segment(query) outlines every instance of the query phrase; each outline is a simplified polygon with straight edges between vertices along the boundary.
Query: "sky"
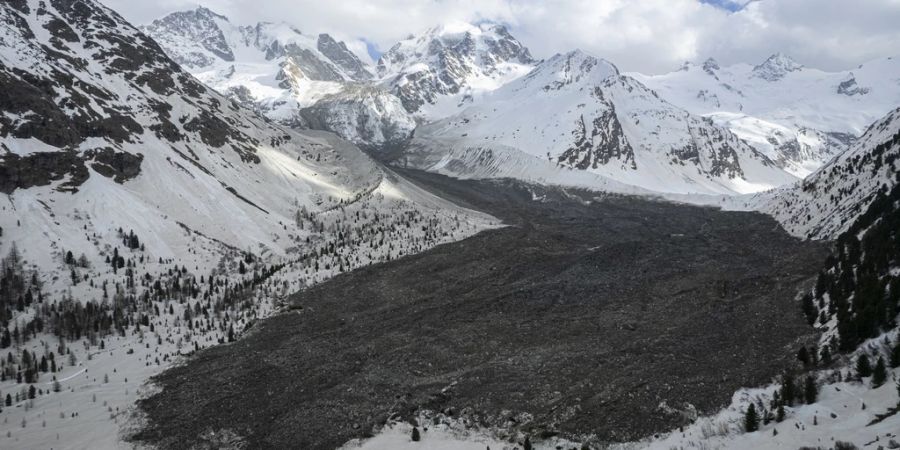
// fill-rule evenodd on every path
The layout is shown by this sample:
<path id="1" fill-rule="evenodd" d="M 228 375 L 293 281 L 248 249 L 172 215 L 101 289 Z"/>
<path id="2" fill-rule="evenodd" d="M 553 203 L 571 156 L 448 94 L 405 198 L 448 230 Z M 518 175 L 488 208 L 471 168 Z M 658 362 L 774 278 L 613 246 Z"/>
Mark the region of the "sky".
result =
<path id="1" fill-rule="evenodd" d="M 261 21 L 285 21 L 310 34 L 325 32 L 345 41 L 356 53 L 377 55 L 405 37 L 449 21 L 491 21 L 502 23 L 540 59 L 577 48 L 613 62 L 622 70 L 653 74 L 674 71 L 685 61 L 699 62 L 713 56 L 722 66 L 741 62 L 756 64 L 775 52 L 783 52 L 806 66 L 829 70 L 845 70 L 873 59 L 900 54 L 900 0 L 454 0 L 165 0 L 147 1 L 125 0 L 100 0 L 135 24 L 147 23 L 170 12 L 205 6 L 239 24 L 251 24 Z"/>

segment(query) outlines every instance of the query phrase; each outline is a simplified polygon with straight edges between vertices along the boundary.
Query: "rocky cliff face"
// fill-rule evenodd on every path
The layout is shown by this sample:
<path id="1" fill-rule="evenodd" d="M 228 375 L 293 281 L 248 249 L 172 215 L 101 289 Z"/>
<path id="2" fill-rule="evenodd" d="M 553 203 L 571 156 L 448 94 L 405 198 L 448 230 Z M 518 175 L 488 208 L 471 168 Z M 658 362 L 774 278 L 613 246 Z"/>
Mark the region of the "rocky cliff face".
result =
<path id="1" fill-rule="evenodd" d="M 806 238 L 833 239 L 849 228 L 860 214 L 864 213 L 879 195 L 887 195 L 900 181 L 900 109 L 895 109 L 868 128 L 865 134 L 851 145 L 850 149 L 832 160 L 800 183 L 754 197 L 748 204 L 773 216 L 791 233 Z"/>
<path id="2" fill-rule="evenodd" d="M 435 27 L 418 36 L 413 36 L 396 44 L 379 59 L 376 72 L 384 84 L 399 97 L 408 111 L 433 117 L 444 113 L 440 107 L 451 108 L 471 103 L 472 97 L 481 94 L 475 84 L 496 87 L 525 73 L 534 62 L 530 52 L 508 32 L 504 26 L 492 24 L 473 25 L 460 23 Z M 436 105 L 444 102 L 448 105 Z"/>
<path id="3" fill-rule="evenodd" d="M 428 150 L 426 139 L 441 141 L 440 151 L 455 154 L 466 153 L 466 149 L 479 149 L 479 154 L 492 156 L 484 160 L 498 173 L 508 174 L 507 170 L 496 168 L 499 153 L 510 159 L 509 164 L 521 164 L 520 158 L 508 156 L 520 153 L 543 163 L 548 174 L 554 166 L 588 173 L 638 189 L 676 193 L 729 193 L 758 191 L 792 182 L 795 178 L 778 168 L 774 162 L 710 119 L 694 115 L 667 102 L 635 79 L 621 74 L 612 64 L 579 51 L 554 56 L 537 65 L 533 71 L 495 91 L 484 103 L 420 129 L 416 134 L 424 142 L 416 147 L 417 156 Z M 469 158 L 464 165 L 433 156 L 420 159 L 446 172 L 455 167 L 453 174 L 460 176 L 481 172 Z"/>
<path id="4" fill-rule="evenodd" d="M 300 129 L 312 128 L 330 131 L 365 148 L 376 151 L 385 146 L 392 147 L 408 139 L 416 123 L 411 114 L 401 107 L 399 99 L 373 83 L 373 69 L 365 63 L 343 43 L 326 34 L 308 36 L 288 24 L 262 23 L 244 26 L 233 24 L 225 17 L 204 8 L 173 13 L 142 28 L 155 38 L 176 61 L 199 77 L 206 84 L 235 101 L 282 125 Z"/>
<path id="5" fill-rule="evenodd" d="M 900 86 L 892 75 L 900 71 L 897 58 L 884 58 L 868 62 L 848 71 L 827 72 L 804 66 L 779 52 L 757 65 L 741 64 L 722 66 L 710 59 L 701 64 L 686 63 L 679 71 L 655 76 L 631 74 L 668 101 L 698 115 L 707 116 L 745 140 L 785 170 L 798 177 L 805 177 L 843 151 L 874 122 L 900 104 Z"/>

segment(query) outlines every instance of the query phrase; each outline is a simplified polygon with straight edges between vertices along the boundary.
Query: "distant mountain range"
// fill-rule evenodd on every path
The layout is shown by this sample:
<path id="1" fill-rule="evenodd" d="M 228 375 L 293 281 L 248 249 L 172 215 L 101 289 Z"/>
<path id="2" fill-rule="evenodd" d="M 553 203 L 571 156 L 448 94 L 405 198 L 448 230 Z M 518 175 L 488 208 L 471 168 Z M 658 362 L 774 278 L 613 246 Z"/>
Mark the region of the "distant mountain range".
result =
<path id="1" fill-rule="evenodd" d="M 900 58 L 885 58 L 872 61 L 848 71 L 828 72 L 806 67 L 781 54 L 775 54 L 759 65 L 741 64 L 725 67 L 710 59 L 701 64 L 686 63 L 679 71 L 657 76 L 632 75 L 665 98 L 691 112 L 712 118 L 716 123 L 726 127 L 771 158 L 781 167 L 800 178 L 807 175 L 852 144 L 870 124 L 900 104 Z"/>
<path id="2" fill-rule="evenodd" d="M 890 77 L 900 69 L 896 59 L 888 58 L 865 64 L 852 71 L 829 73 L 806 67 L 779 53 L 756 65 L 740 64 L 724 68 L 711 59 L 701 64 L 686 63 L 679 71 L 662 75 L 622 74 L 610 63 L 576 50 L 541 62 L 501 24 L 448 23 L 396 43 L 371 66 L 329 35 L 308 36 L 288 24 L 238 25 L 202 6 L 196 10 L 175 12 L 142 28 L 184 67 L 212 88 L 286 126 L 329 130 L 384 158 L 465 177 L 512 176 L 625 191 L 691 194 L 727 194 L 756 192 L 787 184 L 804 177 L 852 145 L 868 124 L 900 104 L 900 81 Z"/>

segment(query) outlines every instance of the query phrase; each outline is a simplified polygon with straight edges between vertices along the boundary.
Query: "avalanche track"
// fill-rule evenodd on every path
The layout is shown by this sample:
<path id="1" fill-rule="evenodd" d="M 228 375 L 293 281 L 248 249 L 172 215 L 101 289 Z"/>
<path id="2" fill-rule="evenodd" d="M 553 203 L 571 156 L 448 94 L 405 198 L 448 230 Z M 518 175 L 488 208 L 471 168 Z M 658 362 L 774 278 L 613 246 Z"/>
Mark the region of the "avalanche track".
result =
<path id="1" fill-rule="evenodd" d="M 802 319 L 794 295 L 813 278 L 828 254 L 827 243 L 803 242 L 790 237 L 768 216 L 669 203 L 529 185 L 512 181 L 461 181 L 423 172 L 401 171 L 417 183 L 463 205 L 488 212 L 510 225 L 392 262 L 360 269 L 294 295 L 291 310 L 264 321 L 238 342 L 205 350 L 154 379 L 162 389 L 139 403 L 147 422 L 131 439 L 170 448 L 281 448 L 334 449 L 352 438 L 365 437 L 390 417 L 410 417 L 418 410 L 443 411 L 484 426 L 511 427 L 535 437 L 558 434 L 574 437 L 593 435 L 596 443 L 630 440 L 683 425 L 696 413 L 712 412 L 728 403 L 736 388 L 769 382 L 813 332 Z"/>

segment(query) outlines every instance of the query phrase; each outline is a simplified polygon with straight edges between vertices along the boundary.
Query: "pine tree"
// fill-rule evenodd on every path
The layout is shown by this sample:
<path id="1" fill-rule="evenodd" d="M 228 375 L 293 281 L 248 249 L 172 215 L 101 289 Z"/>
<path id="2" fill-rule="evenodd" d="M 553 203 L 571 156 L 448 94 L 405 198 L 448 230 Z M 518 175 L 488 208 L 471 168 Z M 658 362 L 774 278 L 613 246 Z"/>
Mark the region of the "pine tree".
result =
<path id="1" fill-rule="evenodd" d="M 776 422 L 782 422 L 785 418 L 785 412 L 783 403 L 782 403 L 778 405 L 776 413 Z"/>
<path id="2" fill-rule="evenodd" d="M 816 402 L 817 398 L 818 389 L 815 380 L 812 376 L 807 376 L 805 381 L 804 392 L 804 401 L 808 404 L 812 404 Z"/>
<path id="3" fill-rule="evenodd" d="M 804 366 L 808 366 L 810 363 L 809 354 L 807 348 L 804 346 L 798 351 L 797 358 L 800 362 L 802 362 Z"/>
<path id="4" fill-rule="evenodd" d="M 413 427 L 411 435 L 411 440 L 414 442 L 419 442 L 421 438 L 420 435 L 419 431 L 417 427 Z"/>
<path id="5" fill-rule="evenodd" d="M 759 430 L 759 418 L 756 411 L 755 405 L 752 402 L 748 407 L 745 415 L 744 422 L 744 427 L 746 432 L 753 432 Z"/>
<path id="6" fill-rule="evenodd" d="M 781 389 L 781 394 L 782 402 L 787 405 L 792 407 L 796 395 L 793 378 L 790 374 L 786 373 L 783 375 L 783 379 Z"/>
<path id="7" fill-rule="evenodd" d="M 527 435 L 523 444 L 523 450 L 532 450 L 532 445 L 528 436 Z"/>
<path id="8" fill-rule="evenodd" d="M 895 368 L 900 367 L 900 336 L 898 336 L 898 342 L 894 346 L 892 350 L 891 354 L 890 367 Z"/>
<path id="9" fill-rule="evenodd" d="M 827 345 L 823 347 L 821 354 L 821 360 L 823 365 L 828 367 L 831 363 L 831 355 L 828 344 Z"/>
<path id="10" fill-rule="evenodd" d="M 872 369 L 869 360 L 867 356 L 862 354 L 857 361 L 856 368 L 857 374 L 859 378 L 867 377 L 872 375 Z"/>
<path id="11" fill-rule="evenodd" d="M 813 325 L 818 315 L 815 305 L 813 301 L 813 297 L 810 292 L 803 297 L 802 302 L 802 306 L 803 312 L 807 319 L 809 325 Z"/>
<path id="12" fill-rule="evenodd" d="M 885 362 L 883 357 L 879 357 L 874 370 L 872 373 L 872 386 L 876 388 L 879 387 L 885 383 L 887 376 L 887 372 Z"/>

